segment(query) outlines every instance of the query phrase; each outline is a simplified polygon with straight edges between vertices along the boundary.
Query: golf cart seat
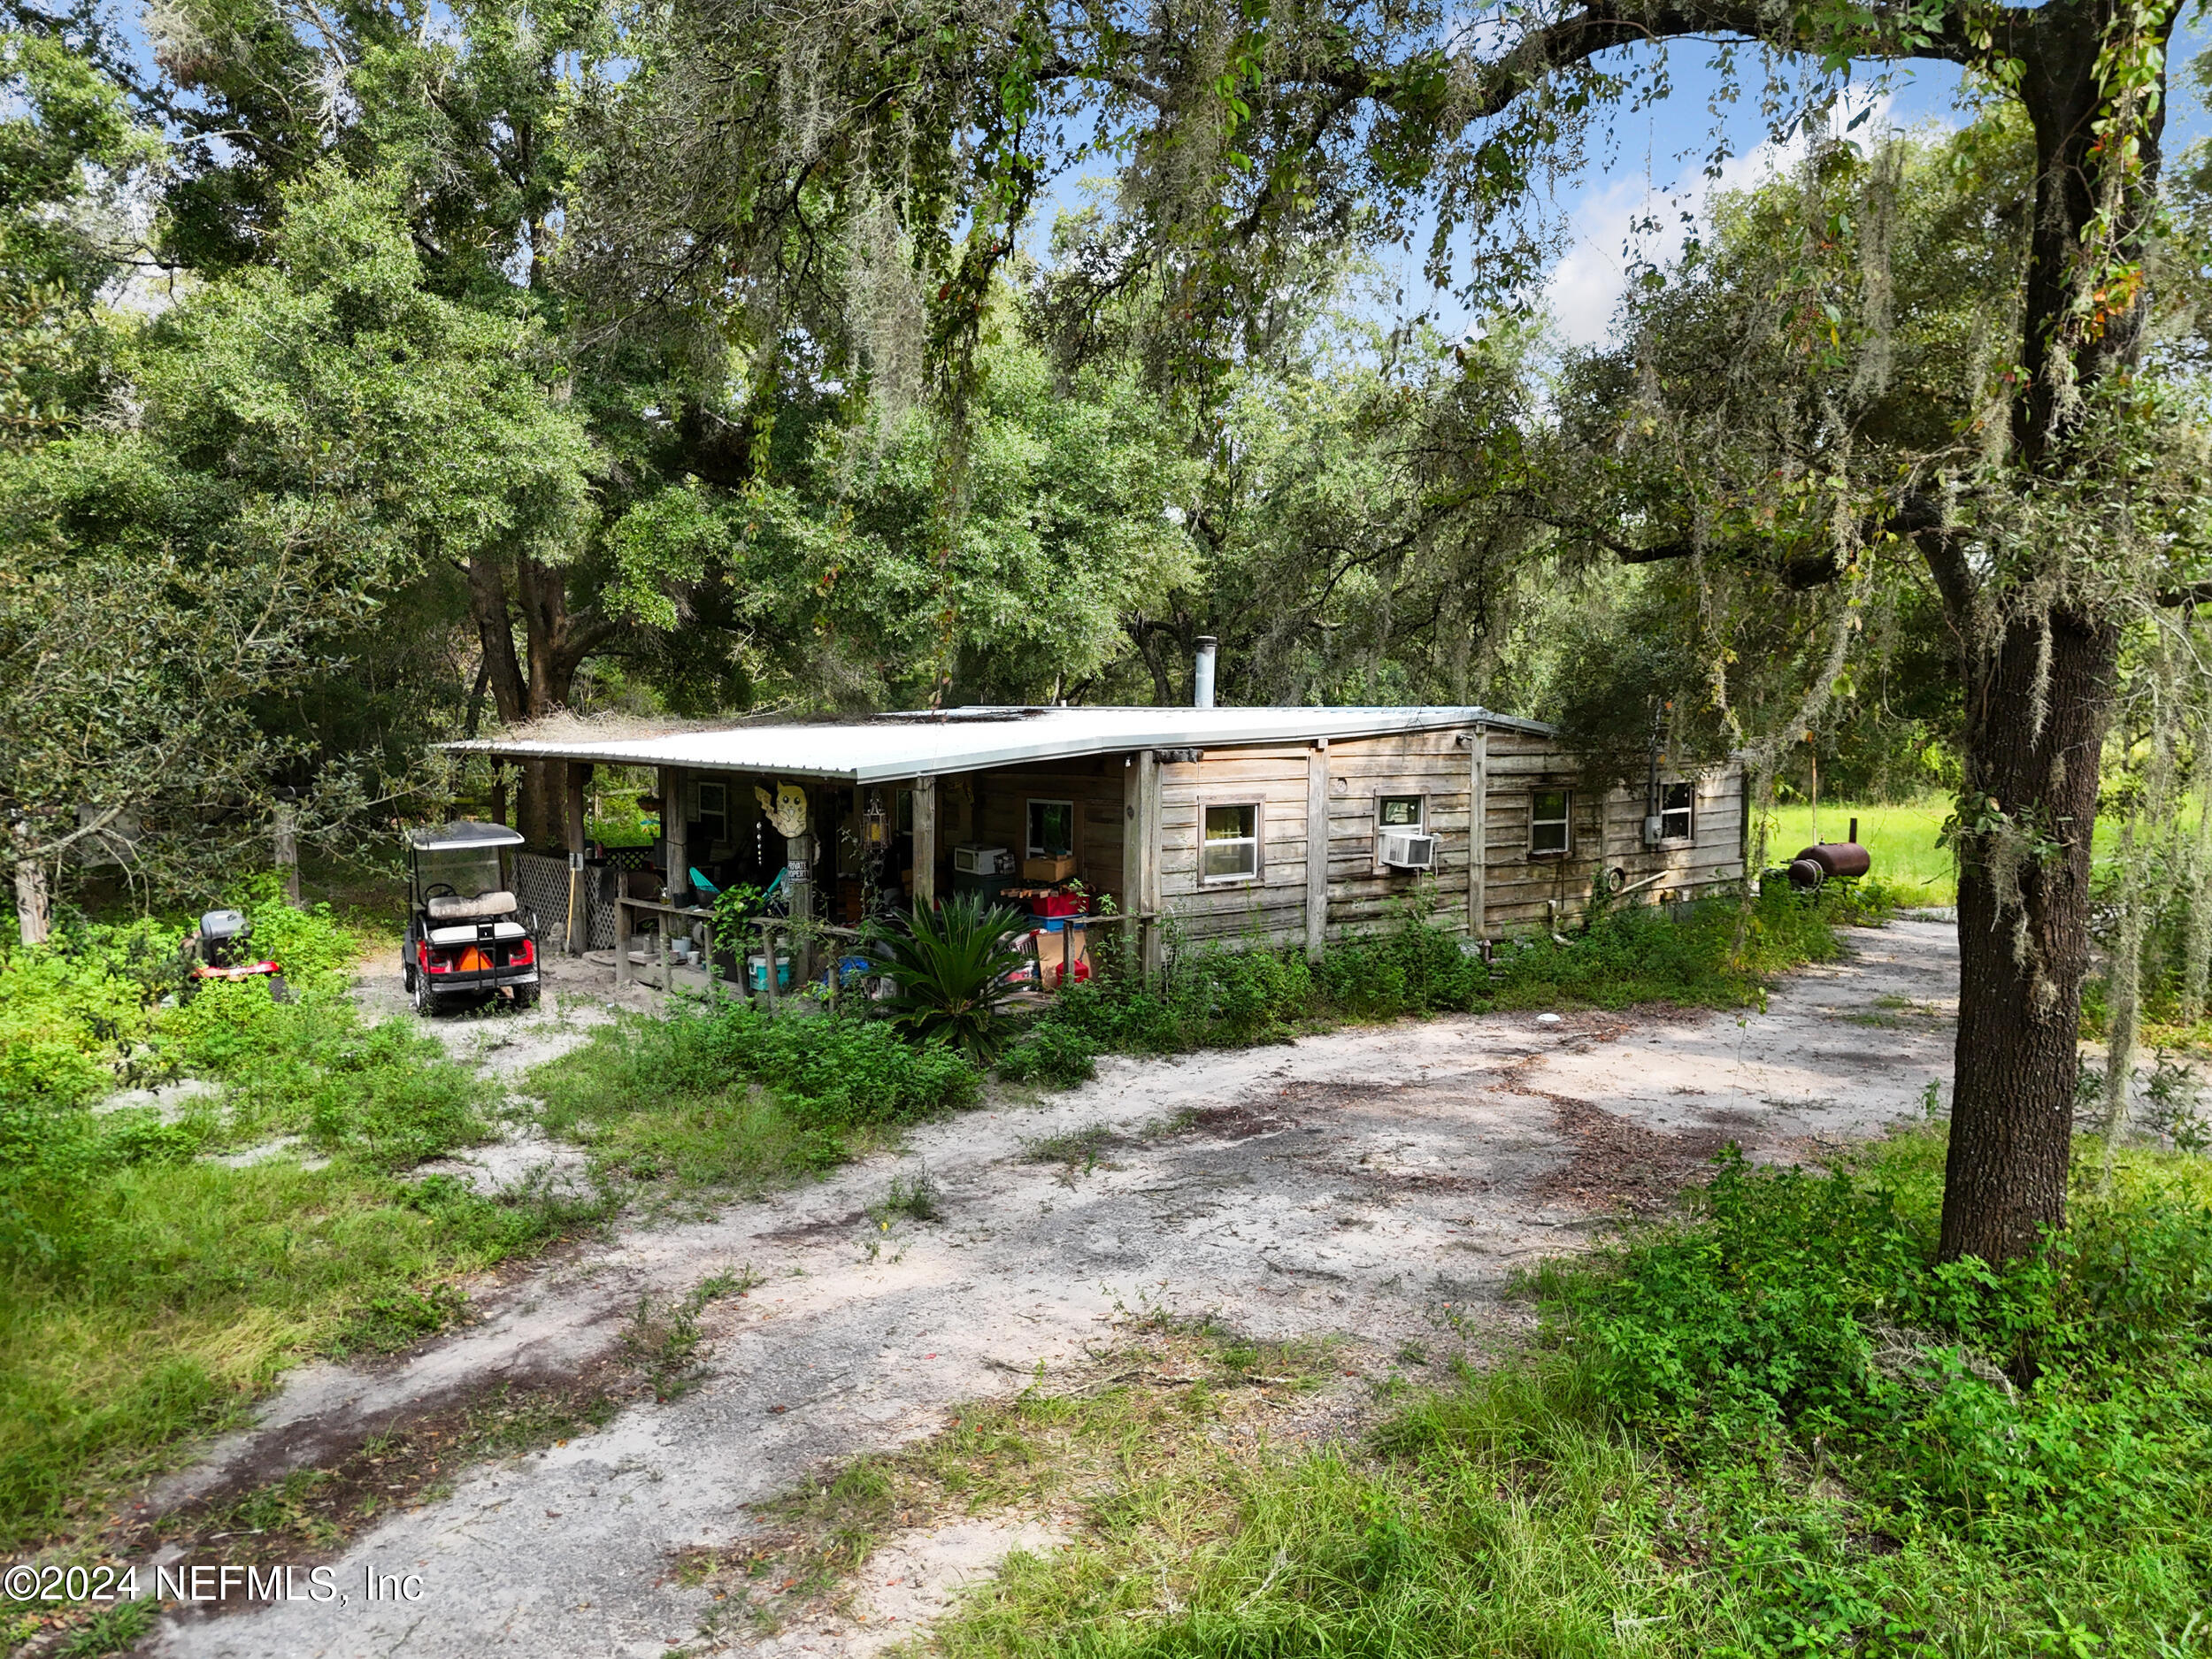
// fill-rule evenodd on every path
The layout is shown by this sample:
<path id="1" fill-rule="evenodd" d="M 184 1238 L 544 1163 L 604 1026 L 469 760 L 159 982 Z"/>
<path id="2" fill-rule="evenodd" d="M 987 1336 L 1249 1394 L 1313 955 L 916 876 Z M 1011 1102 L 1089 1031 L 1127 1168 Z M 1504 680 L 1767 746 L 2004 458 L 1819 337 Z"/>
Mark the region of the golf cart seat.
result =
<path id="1" fill-rule="evenodd" d="M 432 896 L 426 901 L 426 914 L 433 924 L 492 919 L 507 916 L 518 907 L 514 893 L 505 890 L 494 890 L 471 897 L 445 895 Z"/>

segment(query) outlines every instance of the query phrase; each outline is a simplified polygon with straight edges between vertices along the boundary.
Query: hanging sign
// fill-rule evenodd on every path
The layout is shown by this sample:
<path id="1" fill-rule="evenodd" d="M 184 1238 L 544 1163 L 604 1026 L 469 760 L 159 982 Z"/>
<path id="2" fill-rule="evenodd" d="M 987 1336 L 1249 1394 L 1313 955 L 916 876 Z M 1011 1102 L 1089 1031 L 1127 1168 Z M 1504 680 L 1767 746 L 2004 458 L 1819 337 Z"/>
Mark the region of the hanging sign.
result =
<path id="1" fill-rule="evenodd" d="M 801 786 L 779 782 L 772 795 L 766 787 L 756 786 L 756 796 L 770 823 L 778 833 L 788 839 L 798 836 L 805 830 L 807 819 L 806 796 Z"/>

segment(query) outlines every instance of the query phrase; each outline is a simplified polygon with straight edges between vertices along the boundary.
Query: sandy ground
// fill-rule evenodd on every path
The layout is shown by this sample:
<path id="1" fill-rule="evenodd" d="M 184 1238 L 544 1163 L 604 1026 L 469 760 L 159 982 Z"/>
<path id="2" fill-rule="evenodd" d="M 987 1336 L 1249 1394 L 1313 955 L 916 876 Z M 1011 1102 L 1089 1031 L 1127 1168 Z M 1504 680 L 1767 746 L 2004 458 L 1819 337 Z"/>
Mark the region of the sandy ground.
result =
<path id="1" fill-rule="evenodd" d="M 1793 975 L 1761 1013 L 1453 1017 L 1172 1062 L 1112 1060 L 1081 1090 L 995 1106 L 910 1134 L 904 1150 L 702 1222 L 630 1230 L 487 1299 L 482 1321 L 381 1368 L 309 1367 L 291 1375 L 258 1421 L 163 1491 L 165 1503 L 310 1465 L 365 1434 L 499 1382 L 568 1376 L 609 1351 L 641 1294 L 680 1294 L 716 1272 L 749 1267 L 764 1282 L 703 1315 L 711 1347 L 702 1384 L 669 1403 L 630 1406 L 601 1432 L 464 1474 L 450 1494 L 363 1532 L 334 1563 L 346 1605 L 304 1601 L 159 1626 L 154 1650 L 172 1655 L 659 1655 L 695 1638 L 706 1597 L 671 1572 L 678 1551 L 744 1540 L 757 1530 L 748 1509 L 826 1463 L 931 1433 L 956 1402 L 1081 1371 L 1132 1313 L 1210 1314 L 1252 1335 L 1345 1337 L 1348 1369 L 1379 1369 L 1406 1339 L 1440 1355 L 1510 1340 L 1527 1316 L 1502 1294 L 1515 1269 L 1578 1245 L 1624 1207 L 1655 1209 L 1726 1139 L 1763 1157 L 1805 1158 L 1918 1110 L 1925 1087 L 1947 1077 L 1957 983 L 1954 928 L 1926 919 L 1853 934 L 1848 961 Z M 982 1522 L 918 1530 L 881 1550 L 859 1579 L 855 1622 L 813 1620 L 752 1651 L 859 1655 L 911 1632 L 1010 1548 L 1046 1548 L 1050 1540 Z M 607 1016 L 594 986 L 565 978 L 536 1015 L 439 1022 L 455 1049 L 510 1078 Z M 881 1232 L 863 1210 L 923 1167 L 942 1192 L 942 1220 Z M 420 1576 L 417 1599 L 365 1600 L 368 1573 Z M 1087 1133 L 1090 1154 L 1041 1162 L 1040 1140 Z M 397 977 L 365 993 L 398 1010 Z"/>

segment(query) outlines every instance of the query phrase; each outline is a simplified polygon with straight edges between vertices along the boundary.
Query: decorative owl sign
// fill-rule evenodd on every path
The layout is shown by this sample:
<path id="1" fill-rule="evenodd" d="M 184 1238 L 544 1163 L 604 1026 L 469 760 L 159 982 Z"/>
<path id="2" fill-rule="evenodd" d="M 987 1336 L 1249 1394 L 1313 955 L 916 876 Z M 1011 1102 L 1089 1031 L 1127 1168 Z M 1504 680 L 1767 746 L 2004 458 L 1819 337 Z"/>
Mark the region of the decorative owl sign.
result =
<path id="1" fill-rule="evenodd" d="M 803 787 L 790 783 L 778 783 L 772 795 L 767 787 L 756 785 L 755 795 L 764 812 L 777 833 L 787 839 L 797 837 L 806 829 L 807 803 Z"/>

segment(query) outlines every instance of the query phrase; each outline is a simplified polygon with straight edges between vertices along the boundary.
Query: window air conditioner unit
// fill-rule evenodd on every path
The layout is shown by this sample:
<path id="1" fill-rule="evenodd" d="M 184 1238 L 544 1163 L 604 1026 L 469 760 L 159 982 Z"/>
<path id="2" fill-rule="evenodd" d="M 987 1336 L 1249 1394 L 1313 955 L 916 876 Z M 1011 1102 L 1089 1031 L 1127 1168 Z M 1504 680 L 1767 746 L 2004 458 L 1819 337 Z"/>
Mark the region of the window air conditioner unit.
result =
<path id="1" fill-rule="evenodd" d="M 1435 835 L 1414 830 L 1391 830 L 1383 832 L 1381 841 L 1381 861 L 1386 866 L 1396 869 L 1431 872 L 1435 869 L 1438 839 Z"/>
<path id="2" fill-rule="evenodd" d="M 956 872 L 967 875 L 993 876 L 1010 872 L 1012 861 L 1008 849 L 962 843 L 954 848 L 954 864 Z"/>

